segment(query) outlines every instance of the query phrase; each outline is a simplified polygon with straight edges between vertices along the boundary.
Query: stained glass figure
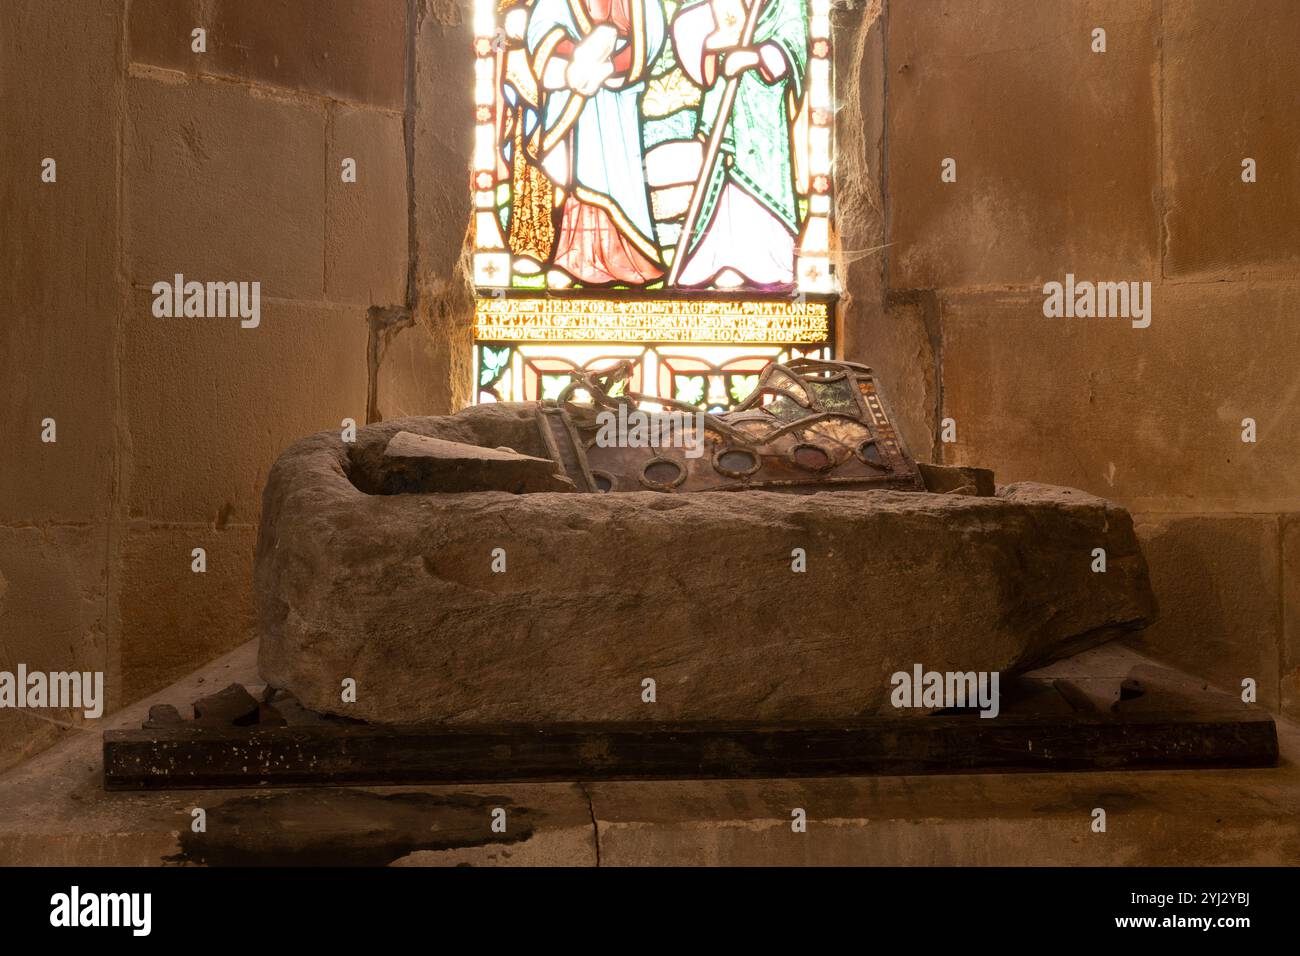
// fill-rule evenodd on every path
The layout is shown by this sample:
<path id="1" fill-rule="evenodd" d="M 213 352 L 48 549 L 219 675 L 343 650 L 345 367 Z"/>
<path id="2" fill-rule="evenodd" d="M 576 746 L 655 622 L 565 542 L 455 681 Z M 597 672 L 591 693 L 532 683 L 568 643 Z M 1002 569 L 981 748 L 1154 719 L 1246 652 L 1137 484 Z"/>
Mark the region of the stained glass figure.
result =
<path id="1" fill-rule="evenodd" d="M 763 363 L 804 355 L 829 356 L 835 286 L 831 261 L 829 0 L 475 0 L 474 281 L 481 294 L 476 315 L 477 401 L 535 399 L 558 389 L 565 374 L 631 358 L 647 391 L 716 410 L 733 407 L 748 394 Z"/>

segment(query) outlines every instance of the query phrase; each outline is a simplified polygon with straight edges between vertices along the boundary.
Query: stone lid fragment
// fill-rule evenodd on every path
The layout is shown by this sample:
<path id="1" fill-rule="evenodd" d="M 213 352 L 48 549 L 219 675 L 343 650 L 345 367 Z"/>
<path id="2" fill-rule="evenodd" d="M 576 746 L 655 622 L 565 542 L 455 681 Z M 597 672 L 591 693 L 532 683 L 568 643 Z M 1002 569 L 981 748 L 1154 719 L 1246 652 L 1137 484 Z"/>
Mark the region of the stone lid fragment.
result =
<path id="1" fill-rule="evenodd" d="M 571 480 L 556 474 L 556 467 L 550 460 L 518 453 L 508 448 L 490 448 L 400 431 L 388 441 L 384 454 L 384 494 L 407 493 L 503 491 L 517 494 L 539 492 L 570 492 L 576 490 Z"/>

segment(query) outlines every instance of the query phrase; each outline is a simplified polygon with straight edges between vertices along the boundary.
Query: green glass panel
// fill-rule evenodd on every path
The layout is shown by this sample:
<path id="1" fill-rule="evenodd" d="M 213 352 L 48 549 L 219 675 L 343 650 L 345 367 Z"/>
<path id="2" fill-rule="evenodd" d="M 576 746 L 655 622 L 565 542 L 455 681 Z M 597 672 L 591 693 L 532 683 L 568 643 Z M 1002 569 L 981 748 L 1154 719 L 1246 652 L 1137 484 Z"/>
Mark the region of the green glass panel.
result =
<path id="1" fill-rule="evenodd" d="M 851 385 L 846 379 L 827 383 L 810 381 L 809 386 L 819 404 L 828 411 L 852 414 L 856 414 L 858 410 L 857 404 L 853 396 Z"/>
<path id="2" fill-rule="evenodd" d="M 558 399 L 561 393 L 572 381 L 572 376 L 566 373 L 559 374 L 545 374 L 541 375 L 542 398 L 551 400 Z"/>
<path id="3" fill-rule="evenodd" d="M 479 376 L 479 384 L 484 386 L 493 383 L 509 362 L 511 349 L 507 346 L 496 348 L 486 345 L 480 345 L 480 356 L 481 366 Z"/>
<path id="4" fill-rule="evenodd" d="M 698 124 L 698 114 L 693 107 L 685 107 L 663 117 L 647 119 L 642 126 L 647 149 L 664 142 L 672 140 L 688 140 L 695 135 Z"/>
<path id="5" fill-rule="evenodd" d="M 748 397 L 758 385 L 759 376 L 756 374 L 736 375 L 731 376 L 729 391 L 732 402 L 738 404 Z"/>
<path id="6" fill-rule="evenodd" d="M 674 399 L 692 404 L 700 404 L 705 398 L 706 377 L 702 375 L 697 376 L 677 376 L 674 381 L 675 389 Z"/>

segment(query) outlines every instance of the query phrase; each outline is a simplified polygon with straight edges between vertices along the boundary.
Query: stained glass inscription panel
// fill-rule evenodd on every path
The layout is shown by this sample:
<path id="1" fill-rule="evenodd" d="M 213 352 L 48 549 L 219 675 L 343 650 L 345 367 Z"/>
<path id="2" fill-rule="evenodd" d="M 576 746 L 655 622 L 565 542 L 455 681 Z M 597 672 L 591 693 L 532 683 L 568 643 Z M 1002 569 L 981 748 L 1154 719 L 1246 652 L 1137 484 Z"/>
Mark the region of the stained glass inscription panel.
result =
<path id="1" fill-rule="evenodd" d="M 709 299 L 667 300 L 643 298 L 545 299 L 500 296 L 480 298 L 476 312 L 476 402 L 541 400 L 559 397 L 575 370 L 605 371 L 622 360 L 632 362 L 631 391 L 653 397 L 666 397 L 722 412 L 741 402 L 753 388 L 759 371 L 766 363 L 800 356 L 829 359 L 833 311 L 830 301 L 744 301 Z"/>

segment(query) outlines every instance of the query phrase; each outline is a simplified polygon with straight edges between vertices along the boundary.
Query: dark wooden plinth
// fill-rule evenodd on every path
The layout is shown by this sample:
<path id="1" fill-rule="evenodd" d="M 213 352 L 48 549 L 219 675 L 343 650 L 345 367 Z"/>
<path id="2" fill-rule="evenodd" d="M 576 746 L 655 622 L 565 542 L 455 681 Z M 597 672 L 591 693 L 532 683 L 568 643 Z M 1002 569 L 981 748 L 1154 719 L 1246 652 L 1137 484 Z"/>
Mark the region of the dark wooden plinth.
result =
<path id="1" fill-rule="evenodd" d="M 109 790 L 273 786 L 425 784 L 444 783 L 1011 772 L 1272 766 L 1279 755 L 1275 727 L 1266 713 L 1250 712 L 1209 714 L 1086 714 L 981 718 L 970 715 L 866 718 L 852 721 L 768 725 L 737 723 L 713 724 L 504 726 L 456 730 L 359 726 L 320 726 L 214 729 L 191 727 L 107 732 L 104 744 L 105 785 Z"/>

